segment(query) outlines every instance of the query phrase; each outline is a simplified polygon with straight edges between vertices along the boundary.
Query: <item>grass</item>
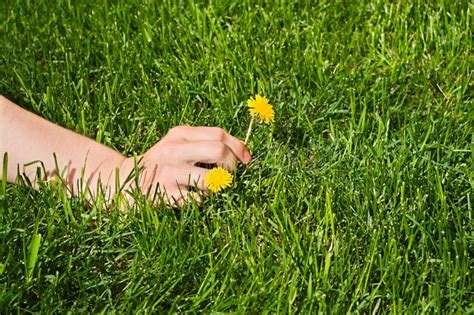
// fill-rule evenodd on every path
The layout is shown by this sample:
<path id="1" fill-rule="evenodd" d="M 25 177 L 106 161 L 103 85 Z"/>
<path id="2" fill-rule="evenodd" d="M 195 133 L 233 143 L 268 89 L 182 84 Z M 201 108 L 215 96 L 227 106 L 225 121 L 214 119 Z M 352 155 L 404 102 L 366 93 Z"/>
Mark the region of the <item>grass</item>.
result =
<path id="1" fill-rule="evenodd" d="M 472 200 L 473 175 L 472 4 L 467 1 L 300 1 L 276 1 L 271 5 L 262 1 L 105 1 L 5 1 L 0 7 L 0 93 L 41 116 L 90 137 L 128 155 L 144 153 L 174 125 L 219 125 L 242 139 L 250 122 L 244 102 L 258 92 L 268 97 L 276 109 L 275 126 L 257 128 L 249 143 L 254 159 L 250 166 L 238 168 L 235 184 L 224 193 L 206 198 L 202 206 L 189 205 L 177 210 L 142 202 L 126 216 L 104 208 L 100 200 L 88 208 L 80 198 L 69 199 L 57 185 L 45 186 L 38 192 L 23 186 L 2 183 L 0 225 L 0 312 L 150 312 L 154 311 L 259 312 L 461 313 L 474 311 Z"/>

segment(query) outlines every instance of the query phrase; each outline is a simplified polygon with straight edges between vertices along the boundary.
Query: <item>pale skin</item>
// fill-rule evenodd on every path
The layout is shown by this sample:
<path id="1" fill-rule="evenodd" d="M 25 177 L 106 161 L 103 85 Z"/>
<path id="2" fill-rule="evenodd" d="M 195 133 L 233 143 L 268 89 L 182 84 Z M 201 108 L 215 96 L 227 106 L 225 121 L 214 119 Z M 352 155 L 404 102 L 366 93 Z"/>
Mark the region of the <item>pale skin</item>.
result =
<path id="1" fill-rule="evenodd" d="M 137 162 L 140 169 L 138 187 L 141 192 L 157 202 L 164 201 L 172 205 L 179 205 L 191 200 L 200 201 L 199 190 L 206 194 L 205 176 L 210 170 L 197 166 L 201 163 L 215 164 L 232 171 L 238 162 L 245 164 L 250 163 L 251 155 L 243 142 L 217 127 L 199 127 L 181 126 L 172 128 L 162 139 L 141 156 L 135 157 L 127 157 L 91 139 L 59 126 L 23 109 L 0 95 L 0 161 L 6 152 L 8 156 L 7 178 L 8 182 L 14 183 L 19 175 L 27 177 L 35 189 L 38 189 L 37 168 L 43 165 L 46 173 L 42 172 L 42 181 L 58 177 L 58 169 L 64 185 L 73 196 L 88 186 L 88 198 L 93 199 L 101 189 L 109 202 L 118 192 L 115 187 L 118 180 L 124 192 L 135 187 L 135 179 L 126 183 L 126 178 L 135 173 Z M 130 203 L 134 203 L 129 194 L 124 193 Z M 155 198 L 157 193 L 163 198 Z M 0 166 L 0 175 L 4 172 Z M 29 164 L 34 161 L 42 161 L 37 163 Z"/>

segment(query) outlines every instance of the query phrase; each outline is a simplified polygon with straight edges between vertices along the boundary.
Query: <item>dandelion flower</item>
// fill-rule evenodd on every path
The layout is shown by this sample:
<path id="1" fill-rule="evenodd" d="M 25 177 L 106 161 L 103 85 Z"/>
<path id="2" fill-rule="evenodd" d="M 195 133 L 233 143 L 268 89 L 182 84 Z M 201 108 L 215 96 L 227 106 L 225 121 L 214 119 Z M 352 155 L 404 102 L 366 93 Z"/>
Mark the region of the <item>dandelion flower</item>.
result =
<path id="1" fill-rule="evenodd" d="M 261 122 L 269 124 L 274 122 L 274 111 L 272 105 L 269 104 L 266 98 L 256 94 L 255 98 L 250 98 L 247 102 L 248 108 L 249 106 L 249 111 L 252 116 L 257 118 Z"/>
<path id="2" fill-rule="evenodd" d="M 216 167 L 216 168 L 211 169 L 209 173 L 206 175 L 205 180 L 207 187 L 213 192 L 218 192 L 221 190 L 230 186 L 232 182 L 232 175 L 226 170 L 220 167 Z"/>

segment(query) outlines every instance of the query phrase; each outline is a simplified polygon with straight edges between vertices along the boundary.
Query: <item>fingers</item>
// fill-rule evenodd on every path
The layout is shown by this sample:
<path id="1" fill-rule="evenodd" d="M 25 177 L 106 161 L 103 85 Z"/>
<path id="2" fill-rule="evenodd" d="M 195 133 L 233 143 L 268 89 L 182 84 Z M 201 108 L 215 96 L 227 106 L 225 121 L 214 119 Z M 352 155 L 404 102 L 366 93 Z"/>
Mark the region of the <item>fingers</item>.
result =
<path id="1" fill-rule="evenodd" d="M 205 183 L 205 178 L 209 170 L 204 168 L 196 167 L 185 168 L 179 171 L 176 180 L 178 185 L 185 187 L 191 186 L 207 192 L 207 187 Z"/>
<path id="2" fill-rule="evenodd" d="M 218 141 L 223 143 L 229 147 L 232 152 L 241 163 L 247 164 L 251 159 L 250 153 L 243 142 L 232 136 L 220 128 L 214 127 L 200 127 L 182 126 L 173 128 L 170 132 L 170 134 L 175 137 L 179 137 L 186 140 L 191 142 L 206 141 Z"/>
<path id="3" fill-rule="evenodd" d="M 191 167 L 189 168 L 176 171 L 175 175 L 176 179 L 176 183 L 166 189 L 163 195 L 166 203 L 172 206 L 181 206 L 185 203 L 191 202 L 193 200 L 197 202 L 200 205 L 202 202 L 200 194 L 197 192 L 190 192 L 188 188 L 193 187 L 197 188 L 207 193 L 207 187 L 205 183 L 205 177 L 209 170 L 203 168 L 195 167 Z"/>
<path id="4" fill-rule="evenodd" d="M 188 191 L 195 188 L 205 193 L 207 192 L 207 186 L 205 182 L 206 175 L 210 170 L 204 167 L 198 167 L 200 163 L 215 164 L 233 172 L 238 161 L 246 164 L 250 162 L 251 156 L 244 143 L 226 132 L 222 128 L 208 127 L 195 127 L 184 126 L 171 129 L 165 138 L 146 152 L 140 164 L 144 171 L 144 175 L 138 184 L 143 193 L 149 195 L 154 203 L 161 201 L 173 206 L 178 206 L 191 200 L 201 203 L 199 192 Z"/>
<path id="5" fill-rule="evenodd" d="M 218 165 L 231 171 L 235 169 L 237 159 L 231 149 L 225 144 L 219 141 L 196 141 L 194 142 L 187 142 L 182 145 L 182 152 L 185 152 L 186 156 L 186 160 L 193 165 L 197 162 L 214 163 Z"/>

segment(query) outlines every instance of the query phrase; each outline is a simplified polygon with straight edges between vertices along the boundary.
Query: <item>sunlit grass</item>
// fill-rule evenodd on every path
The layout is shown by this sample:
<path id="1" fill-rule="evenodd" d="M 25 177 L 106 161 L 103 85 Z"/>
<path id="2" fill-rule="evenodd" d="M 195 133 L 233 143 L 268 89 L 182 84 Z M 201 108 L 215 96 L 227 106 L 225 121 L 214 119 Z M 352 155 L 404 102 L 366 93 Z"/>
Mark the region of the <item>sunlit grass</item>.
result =
<path id="1" fill-rule="evenodd" d="M 50 185 L 37 192 L 21 185 L 5 185 L 4 178 L 0 189 L 0 314 L 14 310 L 72 312 L 113 311 L 131 313 L 144 310 L 248 312 L 387 312 L 402 313 L 467 312 L 472 310 L 472 192 L 473 180 L 472 125 L 472 6 L 463 1 L 426 2 L 346 1 L 264 4 L 258 1 L 215 1 L 211 4 L 173 1 L 94 3 L 8 1 L 0 6 L 0 93 L 33 112 L 130 155 L 143 153 L 175 125 L 217 125 L 244 139 L 250 122 L 246 100 L 257 94 L 268 96 L 275 111 L 275 124 L 253 130 L 248 144 L 254 161 L 237 169 L 232 186 L 219 194 L 206 197 L 201 207 L 192 203 L 180 209 L 153 206 L 141 199 L 126 216 L 115 209 L 105 209 L 101 199 L 89 206 L 80 198 L 70 199 L 58 185 Z"/>

